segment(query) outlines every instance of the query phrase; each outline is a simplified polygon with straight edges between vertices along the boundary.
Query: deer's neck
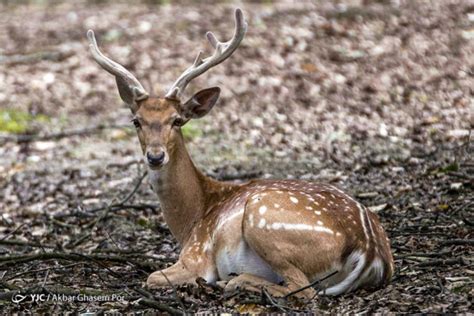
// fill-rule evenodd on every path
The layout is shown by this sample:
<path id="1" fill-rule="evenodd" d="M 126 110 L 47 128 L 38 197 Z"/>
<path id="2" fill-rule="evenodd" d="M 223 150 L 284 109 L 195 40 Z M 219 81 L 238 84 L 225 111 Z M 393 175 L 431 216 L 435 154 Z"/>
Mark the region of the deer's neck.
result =
<path id="1" fill-rule="evenodd" d="M 150 180 L 153 188 L 159 198 L 164 217 L 172 233 L 180 244 L 184 244 L 190 236 L 194 226 L 200 221 L 215 201 L 219 200 L 219 194 L 230 191 L 225 188 L 233 188 L 232 184 L 216 181 L 202 174 L 194 165 L 185 147 L 183 139 L 181 135 L 176 140 L 172 149 L 168 152 L 169 156 L 169 162 L 161 169 L 157 171 L 150 171 Z"/>

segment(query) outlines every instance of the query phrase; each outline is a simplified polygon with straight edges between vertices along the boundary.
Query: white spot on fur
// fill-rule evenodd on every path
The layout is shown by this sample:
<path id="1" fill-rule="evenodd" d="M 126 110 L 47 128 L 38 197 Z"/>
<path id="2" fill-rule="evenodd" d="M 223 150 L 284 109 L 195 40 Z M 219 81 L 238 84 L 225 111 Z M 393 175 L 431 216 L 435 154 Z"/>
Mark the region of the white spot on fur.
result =
<path id="1" fill-rule="evenodd" d="M 263 228 L 265 227 L 266 221 L 263 217 L 261 220 L 260 218 L 260 221 L 258 225 L 258 228 Z"/>
<path id="2" fill-rule="evenodd" d="M 297 204 L 298 203 L 298 199 L 292 196 L 291 195 L 290 200 L 295 204 Z"/>
<path id="3" fill-rule="evenodd" d="M 358 204 L 358 206 L 363 208 L 365 212 L 365 213 L 368 223 L 370 234 L 372 236 L 374 236 L 374 231 L 372 227 L 372 222 L 370 217 L 366 208 L 362 207 L 361 204 Z"/>
<path id="4" fill-rule="evenodd" d="M 318 211 L 313 212 L 317 215 L 321 215 L 321 213 L 322 212 Z"/>
<path id="5" fill-rule="evenodd" d="M 329 234 L 333 234 L 332 230 L 328 228 L 319 226 L 315 226 L 301 223 L 297 224 L 289 223 L 283 223 L 277 222 L 272 224 L 272 229 L 277 230 L 281 229 L 288 230 L 296 230 L 309 231 L 313 231 L 324 232 Z"/>
<path id="6" fill-rule="evenodd" d="M 369 234 L 365 221 L 364 215 L 364 211 L 360 204 L 358 203 L 357 202 L 358 209 L 359 207 L 359 212 L 360 218 L 364 231 L 364 233 L 367 241 L 369 238 Z"/>
<path id="7" fill-rule="evenodd" d="M 259 211 L 260 215 L 266 214 L 264 213 L 267 211 L 267 207 L 266 206 L 262 206 L 259 208 Z"/>
<path id="8" fill-rule="evenodd" d="M 282 223 L 273 223 L 272 225 L 272 229 L 277 230 L 281 229 L 282 227 Z"/>
<path id="9" fill-rule="evenodd" d="M 334 234 L 334 232 L 330 229 L 326 227 L 315 226 L 314 229 L 316 231 L 321 232 L 325 232 L 330 234 Z"/>
<path id="10" fill-rule="evenodd" d="M 319 220 L 317 222 L 318 225 L 322 226 L 323 224 L 323 222 Z"/>

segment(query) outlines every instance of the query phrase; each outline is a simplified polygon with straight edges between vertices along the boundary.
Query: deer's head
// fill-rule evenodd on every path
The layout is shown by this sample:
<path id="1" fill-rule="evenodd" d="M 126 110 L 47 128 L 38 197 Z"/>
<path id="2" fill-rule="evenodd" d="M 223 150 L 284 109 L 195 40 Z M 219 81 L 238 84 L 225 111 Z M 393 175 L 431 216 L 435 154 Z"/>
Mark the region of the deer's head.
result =
<path id="1" fill-rule="evenodd" d="M 93 31 L 89 30 L 87 34 L 90 44 L 90 49 L 94 59 L 103 69 L 115 76 L 119 92 L 122 99 L 130 108 L 134 116 L 132 120 L 138 135 L 146 163 L 152 169 L 159 169 L 169 161 L 169 155 L 178 139 L 182 137 L 180 128 L 191 119 L 203 117 L 210 111 L 217 101 L 220 91 L 218 87 L 207 88 L 196 93 L 188 100 L 182 101 L 181 97 L 186 87 L 190 81 L 230 57 L 239 45 L 248 29 L 241 10 L 237 9 L 235 13 L 235 34 L 229 42 L 220 42 L 210 31 L 206 35 L 210 43 L 215 50 L 213 55 L 203 59 L 200 51 L 193 64 L 182 73 L 163 97 L 151 97 L 132 73 L 120 65 L 102 54 L 98 47 Z"/>

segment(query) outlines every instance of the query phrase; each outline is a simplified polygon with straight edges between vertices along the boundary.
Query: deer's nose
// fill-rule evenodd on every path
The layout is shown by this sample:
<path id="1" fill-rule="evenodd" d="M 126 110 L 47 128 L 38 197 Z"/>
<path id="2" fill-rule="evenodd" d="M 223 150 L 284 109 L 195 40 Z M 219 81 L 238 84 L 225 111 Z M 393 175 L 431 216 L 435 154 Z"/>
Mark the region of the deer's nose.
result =
<path id="1" fill-rule="evenodd" d="M 165 153 L 166 152 L 162 151 L 161 152 L 155 155 L 156 154 L 152 154 L 149 152 L 147 152 L 146 157 L 149 164 L 153 166 L 158 166 L 162 164 L 165 158 Z"/>

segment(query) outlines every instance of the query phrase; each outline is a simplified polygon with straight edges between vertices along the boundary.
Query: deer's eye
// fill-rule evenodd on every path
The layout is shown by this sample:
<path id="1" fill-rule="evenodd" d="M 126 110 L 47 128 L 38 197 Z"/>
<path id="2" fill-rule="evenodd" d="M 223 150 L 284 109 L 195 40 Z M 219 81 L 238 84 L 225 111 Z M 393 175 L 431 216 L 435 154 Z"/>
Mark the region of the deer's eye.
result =
<path id="1" fill-rule="evenodd" d="M 133 120 L 132 118 L 132 122 L 136 129 L 138 129 L 142 126 L 141 125 L 138 119 L 134 118 Z"/>
<path id="2" fill-rule="evenodd" d="M 186 123 L 185 122 L 182 118 L 178 117 L 173 121 L 173 126 L 181 127 L 182 126 Z"/>

